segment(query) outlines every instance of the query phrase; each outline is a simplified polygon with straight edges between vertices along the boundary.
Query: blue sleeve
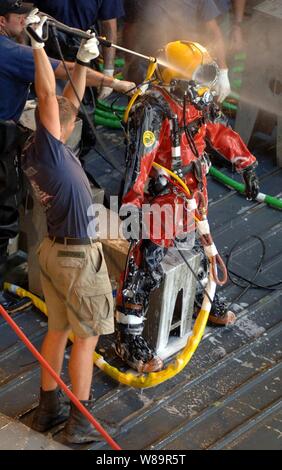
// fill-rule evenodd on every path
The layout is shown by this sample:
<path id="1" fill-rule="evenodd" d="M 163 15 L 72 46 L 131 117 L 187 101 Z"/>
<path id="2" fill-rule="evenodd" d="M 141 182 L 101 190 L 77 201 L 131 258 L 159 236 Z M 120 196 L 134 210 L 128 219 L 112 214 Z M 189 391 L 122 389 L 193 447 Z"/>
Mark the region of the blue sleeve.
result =
<path id="1" fill-rule="evenodd" d="M 215 3 L 221 14 L 224 14 L 230 10 L 232 5 L 231 2 L 231 0 L 214 0 Z"/>
<path id="2" fill-rule="evenodd" d="M 36 128 L 34 141 L 35 149 L 35 153 L 39 160 L 41 164 L 46 165 L 60 165 L 62 161 L 63 152 L 64 144 L 53 136 L 42 124 L 39 118 L 37 110 L 36 112 Z"/>
<path id="3" fill-rule="evenodd" d="M 21 45 L 17 45 L 17 49 L 14 55 L 14 60 L 13 71 L 16 77 L 18 77 L 21 81 L 29 83 L 34 81 L 35 73 L 35 69 L 33 53 L 32 48 L 28 46 Z M 60 61 L 54 59 L 50 59 L 53 70 L 56 70 L 60 62 Z"/>
<path id="4" fill-rule="evenodd" d="M 98 19 L 102 21 L 123 17 L 125 13 L 124 10 L 123 4 L 123 0 L 103 0 L 100 8 L 99 11 Z"/>
<path id="5" fill-rule="evenodd" d="M 199 21 L 204 22 L 210 21 L 217 18 L 221 13 L 216 4 L 214 0 L 201 0 L 198 2 L 198 13 Z"/>

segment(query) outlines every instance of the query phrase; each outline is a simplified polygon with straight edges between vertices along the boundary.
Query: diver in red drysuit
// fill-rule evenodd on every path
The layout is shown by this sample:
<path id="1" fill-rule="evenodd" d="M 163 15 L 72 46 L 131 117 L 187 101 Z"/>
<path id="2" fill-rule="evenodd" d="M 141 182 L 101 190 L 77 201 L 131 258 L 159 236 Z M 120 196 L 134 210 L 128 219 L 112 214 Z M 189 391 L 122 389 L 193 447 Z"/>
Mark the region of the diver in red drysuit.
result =
<path id="1" fill-rule="evenodd" d="M 146 311 L 148 306 L 150 292 L 159 286 L 163 278 L 161 263 L 169 247 L 174 246 L 176 240 L 181 245 L 187 234 L 196 229 L 192 219 L 188 217 L 184 207 L 182 220 L 177 218 L 176 207 L 185 206 L 185 197 L 183 193 L 164 170 L 154 168 L 152 163 L 157 163 L 178 175 L 188 187 L 198 206 L 207 210 L 208 203 L 207 184 L 207 175 L 210 165 L 210 160 L 207 152 L 216 154 L 219 159 L 233 166 L 236 171 L 242 175 L 245 182 L 247 199 L 255 199 L 259 191 L 259 184 L 255 173 L 256 159 L 247 148 L 238 134 L 222 123 L 222 115 L 215 102 L 213 94 L 208 90 L 204 93 L 195 80 L 186 80 L 180 79 L 172 80 L 169 85 L 153 86 L 137 101 L 130 113 L 128 124 L 127 169 L 121 211 L 124 219 L 130 213 L 131 229 L 130 239 L 131 247 L 126 270 L 123 276 L 123 281 L 117 297 L 116 328 L 116 353 L 133 368 L 141 372 L 150 372 L 160 370 L 164 365 L 142 336 Z M 151 231 L 144 240 L 144 225 L 148 227 L 148 216 L 142 212 L 142 204 L 173 207 L 173 217 L 170 221 L 172 232 L 169 239 L 162 228 L 158 237 Z M 234 323 L 235 315 L 227 309 L 227 305 L 216 295 L 209 318 L 212 323 L 222 325 Z M 207 260 L 202 253 L 201 277 L 208 266 Z M 196 295 L 196 305 L 200 306 L 203 294 L 201 288 Z"/>

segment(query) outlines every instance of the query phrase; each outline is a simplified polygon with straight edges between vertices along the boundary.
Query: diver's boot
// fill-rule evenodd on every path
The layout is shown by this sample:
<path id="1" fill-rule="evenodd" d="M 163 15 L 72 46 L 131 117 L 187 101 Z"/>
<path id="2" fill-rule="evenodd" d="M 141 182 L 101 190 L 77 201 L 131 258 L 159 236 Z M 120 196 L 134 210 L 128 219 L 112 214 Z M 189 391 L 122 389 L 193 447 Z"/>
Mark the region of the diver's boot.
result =
<path id="1" fill-rule="evenodd" d="M 70 416 L 64 428 L 63 433 L 63 439 L 68 443 L 80 444 L 85 443 L 96 441 L 100 441 L 104 439 L 100 433 L 89 421 L 73 403 L 71 403 L 71 409 Z M 105 430 L 111 435 L 116 430 L 110 426 L 99 419 L 98 421 Z M 90 412 L 94 404 L 94 400 L 89 400 L 85 401 L 81 400 L 81 402 L 86 408 Z"/>
<path id="2" fill-rule="evenodd" d="M 233 325 L 236 321 L 236 317 L 235 313 L 228 309 L 227 303 L 217 294 L 215 294 L 208 320 L 208 323 L 215 326 L 228 326 Z M 195 305 L 196 311 L 195 309 L 194 317 L 198 317 L 197 316 L 200 310 L 199 306 L 201 305 L 203 298 L 203 294 L 198 294 Z"/>
<path id="3" fill-rule="evenodd" d="M 117 355 L 132 368 L 140 373 L 147 373 L 159 371 L 163 368 L 163 361 L 156 355 L 154 353 L 147 343 L 145 339 L 141 335 L 137 335 L 129 334 L 124 332 L 118 331 L 116 336 L 115 349 Z"/>
<path id="4" fill-rule="evenodd" d="M 31 426 L 31 428 L 39 432 L 43 432 L 47 431 L 53 427 L 67 420 L 69 416 L 69 403 L 65 402 L 63 396 L 58 388 L 52 391 L 45 391 L 40 388 L 40 398 L 39 405 L 35 412 Z"/>
<path id="5" fill-rule="evenodd" d="M 233 325 L 236 321 L 236 317 L 235 313 L 228 309 L 228 306 L 226 302 L 217 294 L 215 294 L 214 300 L 211 309 L 209 317 L 209 322 L 214 325 L 219 326 L 228 326 Z"/>

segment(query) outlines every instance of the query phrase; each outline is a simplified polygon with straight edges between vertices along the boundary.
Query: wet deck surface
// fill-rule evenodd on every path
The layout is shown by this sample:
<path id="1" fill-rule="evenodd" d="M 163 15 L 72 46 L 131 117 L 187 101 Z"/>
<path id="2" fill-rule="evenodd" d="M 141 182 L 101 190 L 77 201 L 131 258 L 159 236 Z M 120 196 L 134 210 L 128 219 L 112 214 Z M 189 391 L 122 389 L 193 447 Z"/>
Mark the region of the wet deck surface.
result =
<path id="1" fill-rule="evenodd" d="M 204 339 L 188 366 L 176 377 L 152 389 L 138 390 L 120 385 L 95 368 L 93 391 L 97 401 L 94 412 L 96 419 L 101 418 L 115 427 L 114 438 L 123 449 L 282 449 L 282 363 L 282 290 L 250 290 L 234 305 L 238 318 L 236 325 L 229 328 L 208 328 Z M 256 281 L 264 285 L 276 283 L 282 279 L 282 213 L 263 204 L 248 202 L 241 196 L 211 179 L 209 183 L 210 205 L 209 218 L 215 242 L 222 255 L 226 256 L 237 240 L 243 239 L 233 258 L 232 269 L 250 278 L 253 274 L 261 254 L 261 246 L 255 238 L 246 238 L 250 235 L 258 235 L 264 241 L 266 248 L 266 258 Z M 0 412 L 25 424 L 29 424 L 37 404 L 40 371 L 37 363 L 4 322 L 0 318 Z M 267 194 L 282 195 L 282 170 L 276 167 L 270 154 L 260 150 L 258 173 L 261 179 L 261 190 Z M 93 154 L 86 159 L 86 171 L 95 175 L 96 182 L 108 188 L 107 195 L 118 192 L 121 174 L 105 163 L 101 157 Z M 38 349 L 47 330 L 46 318 L 33 308 L 12 316 Z M 121 135 L 117 132 L 101 131 L 102 137 L 108 151 L 120 164 L 121 173 L 123 165 Z M 112 364 L 123 367 L 122 363 L 114 356 L 111 337 L 98 345 Z M 230 283 L 222 289 L 223 296 L 230 302 L 242 291 Z M 73 447 L 81 449 L 107 449 L 108 445 L 102 442 L 86 446 Z M 62 442 L 61 429 L 53 429 L 53 440 Z M 63 377 L 69 383 L 68 375 L 65 367 Z"/>

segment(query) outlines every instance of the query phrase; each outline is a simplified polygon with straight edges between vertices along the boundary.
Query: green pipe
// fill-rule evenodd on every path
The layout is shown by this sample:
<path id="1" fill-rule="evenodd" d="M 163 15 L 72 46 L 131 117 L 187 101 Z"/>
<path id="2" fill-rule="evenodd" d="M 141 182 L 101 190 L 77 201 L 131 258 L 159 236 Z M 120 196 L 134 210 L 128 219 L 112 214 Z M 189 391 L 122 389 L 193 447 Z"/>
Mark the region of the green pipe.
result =
<path id="1" fill-rule="evenodd" d="M 209 173 L 217 180 L 223 184 L 243 194 L 244 194 L 245 190 L 245 188 L 244 184 L 240 183 L 225 175 L 212 166 Z M 259 202 L 263 202 L 267 204 L 276 209 L 282 209 L 282 199 L 263 194 L 264 193 L 259 193 L 256 199 Z"/>
<path id="2" fill-rule="evenodd" d="M 230 103 L 225 101 L 222 105 L 224 108 L 234 111 L 237 111 L 237 105 Z"/>
<path id="3" fill-rule="evenodd" d="M 123 76 L 122 72 L 118 72 L 120 73 L 115 74 L 115 78 L 119 80 L 124 80 L 124 76 Z"/>
<path id="4" fill-rule="evenodd" d="M 105 118 L 108 119 L 116 120 L 120 117 L 121 120 L 123 116 L 121 115 L 116 116 L 116 115 L 111 112 L 102 110 L 102 109 L 97 108 L 96 107 L 95 114 Z"/>
<path id="5" fill-rule="evenodd" d="M 239 60 L 245 61 L 247 58 L 247 54 L 244 52 L 240 52 L 236 54 L 235 53 L 234 60 L 237 61 L 241 61 Z"/>
<path id="6" fill-rule="evenodd" d="M 234 67 L 233 66 L 232 71 L 234 73 L 240 73 L 244 72 L 244 66 L 242 65 L 238 65 Z"/>
<path id="7" fill-rule="evenodd" d="M 104 117 L 97 115 L 95 115 L 94 118 L 94 123 L 97 125 L 101 125 L 109 128 L 116 129 L 121 129 L 122 127 L 120 122 L 117 118 L 116 120 L 112 119 L 108 119 Z"/>
<path id="8" fill-rule="evenodd" d="M 116 58 L 115 61 L 115 66 L 118 67 L 124 67 L 125 63 L 125 60 L 122 58 Z"/>
<path id="9" fill-rule="evenodd" d="M 106 101 L 100 100 L 98 100 L 97 103 L 97 107 L 101 109 L 108 110 L 112 111 L 112 109 L 115 111 L 122 113 L 124 113 L 126 109 L 126 107 L 124 106 L 118 106 L 114 105 L 113 108 L 110 103 Z"/>

